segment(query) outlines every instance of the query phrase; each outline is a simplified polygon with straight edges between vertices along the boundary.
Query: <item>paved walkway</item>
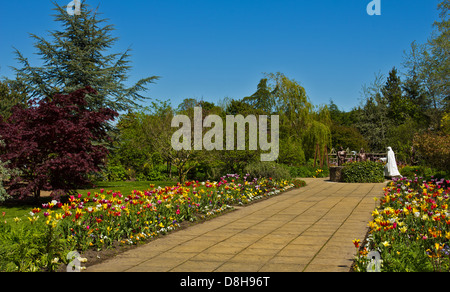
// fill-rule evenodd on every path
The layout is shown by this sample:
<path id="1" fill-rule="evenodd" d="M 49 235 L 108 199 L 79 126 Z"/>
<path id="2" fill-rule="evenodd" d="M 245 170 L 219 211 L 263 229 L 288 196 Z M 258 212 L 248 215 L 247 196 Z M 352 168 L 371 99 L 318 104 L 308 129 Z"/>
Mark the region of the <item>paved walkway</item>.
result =
<path id="1" fill-rule="evenodd" d="M 120 272 L 124 271 L 135 272 L 309 272 L 349 272 L 356 251 L 352 243 L 352 239 L 364 239 L 375 203 L 373 198 L 383 196 L 382 188 L 386 184 L 347 184 L 330 182 L 323 179 L 305 179 L 309 185 L 303 188 L 292 190 L 283 194 L 224 215 L 214 219 L 165 236 L 150 243 L 126 252 L 104 262 L 87 268 L 87 272 Z"/>

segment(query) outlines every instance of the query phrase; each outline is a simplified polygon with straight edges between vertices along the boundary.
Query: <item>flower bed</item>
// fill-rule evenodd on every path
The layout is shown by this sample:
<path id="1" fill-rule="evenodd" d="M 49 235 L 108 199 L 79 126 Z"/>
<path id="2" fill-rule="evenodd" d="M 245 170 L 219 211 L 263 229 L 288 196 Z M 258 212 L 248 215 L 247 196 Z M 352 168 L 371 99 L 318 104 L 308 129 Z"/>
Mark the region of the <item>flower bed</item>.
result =
<path id="1" fill-rule="evenodd" d="M 360 247 L 360 240 L 354 240 L 355 247 L 359 249 L 354 266 L 354 271 L 367 271 L 367 267 L 382 271 L 391 272 L 405 271 L 409 272 L 424 271 L 450 271 L 450 213 L 449 209 L 450 181 L 445 179 L 424 181 L 416 176 L 414 179 L 404 178 L 392 181 L 384 190 L 384 196 L 380 199 L 381 205 L 372 212 L 373 219 L 369 224 L 369 234 L 364 245 Z"/>
<path id="2" fill-rule="evenodd" d="M 130 194 L 124 194 L 111 190 L 70 197 L 67 203 L 54 201 L 31 210 L 27 221 L 18 219 L 11 222 L 0 222 L 0 254 L 5 255 L 0 260 L 0 271 L 5 270 L 21 271 L 56 270 L 60 264 L 67 264 L 67 254 L 72 251 L 82 252 L 91 249 L 101 250 L 120 245 L 134 245 L 178 228 L 182 222 L 208 218 L 232 208 L 233 205 L 241 205 L 288 190 L 294 186 L 287 181 L 276 182 L 270 179 L 254 179 L 250 181 L 235 174 L 223 176 L 219 182 L 188 182 L 165 188 L 150 186 L 149 190 L 139 191 L 135 190 Z"/>

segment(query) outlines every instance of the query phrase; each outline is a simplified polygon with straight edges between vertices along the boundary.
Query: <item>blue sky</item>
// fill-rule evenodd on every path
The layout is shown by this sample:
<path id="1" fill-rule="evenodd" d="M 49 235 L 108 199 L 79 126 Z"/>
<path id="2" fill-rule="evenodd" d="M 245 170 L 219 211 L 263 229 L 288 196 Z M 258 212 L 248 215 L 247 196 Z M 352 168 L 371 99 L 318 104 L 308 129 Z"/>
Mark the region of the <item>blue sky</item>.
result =
<path id="1" fill-rule="evenodd" d="M 133 50 L 130 83 L 144 77 L 157 75 L 162 77 L 156 84 L 152 85 L 146 95 L 152 98 L 171 101 L 176 107 L 184 98 L 196 98 L 216 102 L 226 97 L 238 99 L 253 94 L 260 79 L 267 73 L 281 72 L 303 85 L 313 105 L 328 104 L 331 98 L 343 110 L 349 110 L 359 104 L 361 87 L 374 81 L 374 74 L 380 72 L 386 75 L 394 65 L 401 71 L 404 52 L 414 40 L 423 44 L 431 35 L 433 22 L 438 19 L 437 5 L 440 0 L 381 0 L 382 16 L 370 16 L 365 12 L 370 0 L 151 0 L 144 1 L 87 0 L 88 5 L 96 6 L 116 29 L 113 35 L 120 38 L 110 52 L 122 52 L 130 46 Z M 33 55 L 35 51 L 29 32 L 42 37 L 58 27 L 51 16 L 53 5 L 50 0 L 35 0 L 11 1 L 1 0 L 0 37 L 0 76 L 14 78 L 10 66 L 18 66 L 13 53 L 13 47 L 17 48 L 35 64 L 39 64 Z M 53 0 L 61 6 L 67 5 L 70 0 Z"/>

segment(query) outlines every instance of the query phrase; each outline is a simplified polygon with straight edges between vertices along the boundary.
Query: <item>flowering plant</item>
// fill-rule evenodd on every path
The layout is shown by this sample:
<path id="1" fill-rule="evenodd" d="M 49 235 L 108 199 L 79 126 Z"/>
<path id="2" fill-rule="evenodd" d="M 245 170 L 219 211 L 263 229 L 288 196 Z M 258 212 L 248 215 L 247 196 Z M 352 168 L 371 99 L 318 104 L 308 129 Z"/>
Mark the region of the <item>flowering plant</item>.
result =
<path id="1" fill-rule="evenodd" d="M 381 205 L 372 212 L 373 220 L 369 222 L 369 234 L 365 245 L 359 249 L 354 266 L 356 271 L 365 271 L 365 268 L 370 261 L 367 256 L 370 251 L 378 251 L 382 258 L 381 271 L 450 271 L 450 213 L 449 209 L 450 181 L 446 179 L 425 181 L 418 177 L 413 179 L 403 178 L 393 180 L 384 190 L 384 196 L 380 199 Z"/>
<path id="2" fill-rule="evenodd" d="M 99 250 L 113 247 L 117 244 L 132 245 L 144 242 L 161 234 L 165 234 L 179 227 L 181 223 L 185 221 L 190 222 L 207 218 L 233 208 L 232 205 L 243 205 L 262 198 L 274 195 L 292 188 L 293 184 L 285 180 L 277 181 L 267 178 L 248 180 L 248 176 L 241 177 L 235 174 L 229 174 L 216 181 L 209 181 L 203 182 L 191 181 L 166 188 L 151 186 L 146 190 L 141 191 L 135 190 L 128 194 L 124 194 L 113 190 L 88 193 L 84 196 L 80 194 L 68 197 L 68 202 L 51 201 L 40 208 L 33 208 L 27 216 L 28 220 L 22 220 L 20 227 L 30 231 L 30 223 L 34 233 L 43 234 L 59 240 L 54 240 L 50 251 L 37 248 L 38 252 L 29 256 L 34 268 L 25 268 L 21 270 L 36 270 L 40 262 L 47 269 L 53 270 L 59 262 L 67 264 L 65 255 L 61 252 L 56 256 L 55 250 L 69 252 L 74 250 L 81 252 L 91 249 Z M 11 243 L 0 235 L 0 255 L 3 247 Z M 10 224 L 5 221 L 0 228 L 11 228 Z M 37 256 L 49 259 L 45 262 L 35 260 Z M 10 267 L 18 267 L 13 263 L 5 263 Z M 0 259 L 0 270 L 2 270 L 2 259 Z"/>

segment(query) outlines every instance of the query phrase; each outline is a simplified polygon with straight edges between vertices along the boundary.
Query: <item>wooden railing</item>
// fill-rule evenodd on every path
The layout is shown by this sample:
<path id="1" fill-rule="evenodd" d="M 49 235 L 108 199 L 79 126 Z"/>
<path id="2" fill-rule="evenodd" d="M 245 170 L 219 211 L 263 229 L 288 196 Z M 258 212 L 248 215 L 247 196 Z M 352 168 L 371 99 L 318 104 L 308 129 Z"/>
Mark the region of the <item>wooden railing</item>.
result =
<path id="1" fill-rule="evenodd" d="M 379 161 L 383 158 L 386 158 L 387 154 L 385 153 L 365 153 L 367 158 L 373 161 Z M 334 154 L 328 154 L 328 166 L 336 166 L 338 165 L 338 161 L 337 154 L 332 153 Z M 359 152 L 354 154 L 351 152 L 346 154 L 345 162 L 356 161 L 357 161 L 358 156 Z"/>
<path id="2" fill-rule="evenodd" d="M 325 144 L 323 151 L 322 152 L 318 143 L 315 150 L 314 165 L 315 168 L 319 164 L 321 168 L 325 165 L 329 167 L 330 166 L 338 166 L 338 161 L 337 153 L 334 148 L 329 155 L 328 153 L 328 148 Z M 387 157 L 387 153 L 365 153 L 368 160 L 375 161 L 379 161 L 383 158 Z M 354 151 L 350 151 L 347 148 L 345 162 L 357 161 L 358 156 L 359 152 Z"/>

